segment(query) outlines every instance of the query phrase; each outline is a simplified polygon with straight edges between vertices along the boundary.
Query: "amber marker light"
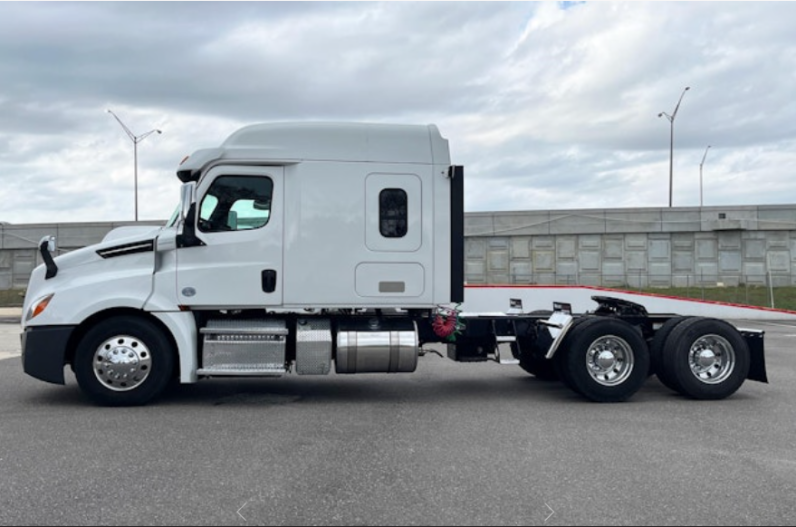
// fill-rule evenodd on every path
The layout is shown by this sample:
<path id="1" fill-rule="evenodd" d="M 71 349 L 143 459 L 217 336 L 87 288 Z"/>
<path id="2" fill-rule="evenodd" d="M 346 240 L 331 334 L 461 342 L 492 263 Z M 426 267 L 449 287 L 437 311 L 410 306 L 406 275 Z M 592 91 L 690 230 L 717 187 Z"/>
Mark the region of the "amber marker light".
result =
<path id="1" fill-rule="evenodd" d="M 26 320 L 30 320 L 36 317 L 45 311 L 54 296 L 54 292 L 36 301 L 30 308 Z"/>

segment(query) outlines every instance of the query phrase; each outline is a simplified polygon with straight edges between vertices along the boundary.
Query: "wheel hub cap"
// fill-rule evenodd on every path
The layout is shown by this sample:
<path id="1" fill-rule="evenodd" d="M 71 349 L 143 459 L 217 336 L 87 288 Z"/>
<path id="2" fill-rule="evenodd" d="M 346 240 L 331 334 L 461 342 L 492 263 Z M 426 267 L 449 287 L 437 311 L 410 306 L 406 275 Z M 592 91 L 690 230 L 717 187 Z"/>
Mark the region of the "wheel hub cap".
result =
<path id="1" fill-rule="evenodd" d="M 596 365 L 603 370 L 611 370 L 617 364 L 617 359 L 613 352 L 609 351 L 601 351 L 597 356 L 596 361 Z"/>
<path id="2" fill-rule="evenodd" d="M 713 351 L 708 349 L 702 351 L 698 353 L 697 361 L 700 366 L 704 368 L 708 368 L 714 365 L 717 359 L 717 355 Z"/>
<path id="3" fill-rule="evenodd" d="M 614 386 L 622 384 L 630 377 L 634 367 L 634 355 L 631 347 L 624 339 L 611 335 L 607 335 L 597 339 L 589 346 L 586 359 L 588 373 L 595 381 L 604 386 Z"/>
<path id="4" fill-rule="evenodd" d="M 98 347 L 94 356 L 93 368 L 96 378 L 104 387 L 114 391 L 128 391 L 137 387 L 147 379 L 151 370 L 151 354 L 145 344 L 140 340 L 130 336 L 117 336 L 107 340 Z"/>
<path id="5" fill-rule="evenodd" d="M 704 335 L 695 341 L 689 352 L 689 364 L 692 374 L 703 383 L 710 384 L 718 384 L 725 381 L 731 375 L 735 368 L 736 358 L 733 346 L 723 337 L 719 335 Z"/>

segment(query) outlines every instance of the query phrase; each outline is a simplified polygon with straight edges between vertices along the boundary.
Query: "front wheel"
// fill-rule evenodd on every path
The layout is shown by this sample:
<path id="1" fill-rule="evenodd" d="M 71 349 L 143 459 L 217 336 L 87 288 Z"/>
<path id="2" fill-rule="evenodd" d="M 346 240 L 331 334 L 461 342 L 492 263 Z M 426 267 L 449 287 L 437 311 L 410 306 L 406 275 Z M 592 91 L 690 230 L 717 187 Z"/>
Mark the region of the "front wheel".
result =
<path id="1" fill-rule="evenodd" d="M 628 323 L 618 319 L 597 317 L 573 327 L 563 343 L 558 356 L 559 371 L 567 385 L 587 398 L 597 402 L 620 402 L 628 399 L 640 389 L 647 379 L 650 359 L 646 343 L 641 333 Z"/>
<path id="2" fill-rule="evenodd" d="M 161 394 L 171 379 L 174 369 L 174 350 L 170 341 L 156 325 L 142 318 L 126 317 L 115 317 L 101 322 L 86 333 L 77 348 L 73 365 L 77 382 L 86 395 L 96 403 L 105 406 L 129 406 L 146 404 Z"/>

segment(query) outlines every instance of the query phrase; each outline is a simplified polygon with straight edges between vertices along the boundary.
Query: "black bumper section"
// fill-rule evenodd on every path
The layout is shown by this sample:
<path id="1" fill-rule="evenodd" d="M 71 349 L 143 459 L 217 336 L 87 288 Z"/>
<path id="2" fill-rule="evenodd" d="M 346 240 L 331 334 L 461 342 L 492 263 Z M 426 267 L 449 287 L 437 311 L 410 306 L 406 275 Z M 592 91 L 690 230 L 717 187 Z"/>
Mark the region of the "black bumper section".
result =
<path id="1" fill-rule="evenodd" d="M 33 377 L 48 382 L 58 384 L 65 384 L 64 375 L 64 366 L 66 362 L 67 345 L 76 326 L 43 326 L 27 328 L 22 335 L 22 359 L 24 372 Z"/>

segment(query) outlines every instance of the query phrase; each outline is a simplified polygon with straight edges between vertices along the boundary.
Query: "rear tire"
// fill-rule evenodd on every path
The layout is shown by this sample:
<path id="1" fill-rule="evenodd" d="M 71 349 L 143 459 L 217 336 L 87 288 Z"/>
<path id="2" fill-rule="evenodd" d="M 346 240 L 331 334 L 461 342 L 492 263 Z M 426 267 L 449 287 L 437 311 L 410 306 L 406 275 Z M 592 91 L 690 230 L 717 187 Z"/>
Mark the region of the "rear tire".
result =
<path id="1" fill-rule="evenodd" d="M 650 356 L 651 362 L 650 369 L 651 373 L 655 373 L 662 384 L 673 391 L 677 391 L 673 380 L 667 374 L 663 367 L 663 355 L 671 344 L 669 337 L 677 325 L 684 321 L 694 317 L 684 317 L 680 316 L 669 319 L 655 334 L 650 344 Z"/>
<path id="2" fill-rule="evenodd" d="M 701 400 L 714 400 L 723 399 L 735 393 L 747 378 L 750 366 L 750 352 L 745 340 L 735 327 L 725 321 L 709 318 L 695 317 L 678 324 L 671 334 L 663 358 L 663 367 L 664 375 L 671 380 L 675 390 L 688 397 Z"/>
<path id="3" fill-rule="evenodd" d="M 554 360 L 536 357 L 529 354 L 523 354 L 519 356 L 520 363 L 520 367 L 525 371 L 541 380 L 550 381 L 558 381 L 560 378 L 555 368 Z"/>
<path id="4" fill-rule="evenodd" d="M 622 402 L 634 395 L 643 385 L 647 379 L 650 359 L 645 339 L 634 327 L 619 319 L 599 317 L 588 319 L 570 330 L 562 345 L 558 358 L 559 372 L 566 384 L 585 397 L 595 402 Z"/>
<path id="5" fill-rule="evenodd" d="M 513 356 L 520 361 L 520 367 L 526 372 L 541 380 L 548 381 L 559 381 L 560 377 L 557 372 L 554 360 L 534 355 L 531 350 L 537 347 L 538 343 L 536 339 L 527 339 L 523 340 L 519 335 L 516 342 L 511 344 Z M 545 318 L 549 318 L 553 313 L 553 311 L 547 310 L 534 310 L 527 315 L 537 316 Z M 534 351 L 547 351 L 543 349 L 537 349 Z M 526 350 L 523 352 L 519 351 L 522 349 Z"/>
<path id="6" fill-rule="evenodd" d="M 555 355 L 552 360 L 556 374 L 566 387 L 576 393 L 583 395 L 578 388 L 573 382 L 567 371 L 567 366 L 565 362 L 566 348 L 568 345 L 568 340 L 577 327 L 587 322 L 598 320 L 599 317 L 589 316 L 585 316 L 574 319 L 567 335 L 561 343 Z"/>
<path id="7" fill-rule="evenodd" d="M 163 392 L 173 375 L 175 363 L 173 345 L 163 332 L 153 323 L 145 319 L 127 316 L 111 318 L 101 322 L 89 330 L 78 345 L 73 363 L 76 379 L 83 392 L 97 404 L 105 406 L 126 406 L 143 405 L 153 400 Z"/>

